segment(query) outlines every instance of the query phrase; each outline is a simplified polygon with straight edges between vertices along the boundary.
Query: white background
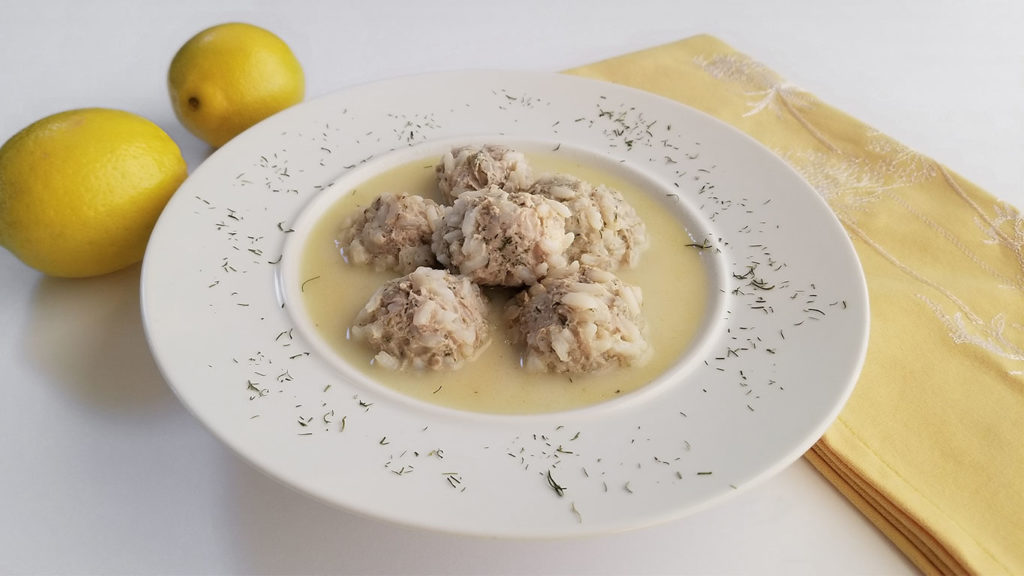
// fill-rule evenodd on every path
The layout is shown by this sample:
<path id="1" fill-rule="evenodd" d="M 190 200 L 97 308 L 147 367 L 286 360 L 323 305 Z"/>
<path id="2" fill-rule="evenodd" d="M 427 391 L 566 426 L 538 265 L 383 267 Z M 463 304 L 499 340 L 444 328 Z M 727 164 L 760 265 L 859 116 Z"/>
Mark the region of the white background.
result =
<path id="1" fill-rule="evenodd" d="M 442 535 L 401 528 L 331 508 L 269 480 L 216 441 L 178 402 L 156 369 L 144 339 L 139 311 L 138 267 L 101 278 L 74 281 L 46 279 L 0 249 L 0 573 L 194 574 L 315 573 L 362 574 L 625 573 L 900 574 L 915 570 L 890 543 L 804 461 L 722 505 L 663 526 L 623 534 L 556 542 L 504 542 Z M 175 121 L 166 92 L 166 70 L 177 47 L 202 28 L 226 21 L 247 21 L 273 30 L 292 47 L 307 72 L 307 98 L 385 77 L 445 69 L 482 68 L 558 70 L 703 33 L 712 33 L 768 65 L 795 84 L 944 164 L 1017 207 L 1024 205 L 1024 39 L 1024 2 L 687 2 L 485 1 L 305 2 L 18 2 L 0 1 L 0 141 L 41 117 L 66 109 L 91 106 L 122 108 L 150 118 L 176 139 L 193 170 L 210 152 Z"/>

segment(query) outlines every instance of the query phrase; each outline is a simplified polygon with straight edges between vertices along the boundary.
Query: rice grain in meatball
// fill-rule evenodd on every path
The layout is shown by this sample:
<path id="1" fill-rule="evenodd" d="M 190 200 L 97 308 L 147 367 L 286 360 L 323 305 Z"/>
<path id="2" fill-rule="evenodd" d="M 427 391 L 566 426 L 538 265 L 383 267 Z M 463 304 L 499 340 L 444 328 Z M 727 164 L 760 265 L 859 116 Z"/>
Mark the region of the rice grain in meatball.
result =
<path id="1" fill-rule="evenodd" d="M 523 154 L 507 146 L 488 144 L 480 147 L 472 146 L 457 147 L 444 154 L 435 168 L 439 189 L 445 202 L 452 203 L 462 192 L 482 189 L 492 185 L 511 191 L 522 191 L 529 187 L 532 180 L 532 171 Z"/>
<path id="2" fill-rule="evenodd" d="M 372 202 L 370 206 L 346 221 L 338 236 L 338 244 L 347 260 L 355 264 L 371 265 L 378 270 L 392 270 L 407 274 L 420 266 L 432 266 L 436 264 L 436 258 L 431 248 L 432 237 L 443 212 L 442 207 L 432 200 L 416 195 L 383 194 Z"/>
<path id="3" fill-rule="evenodd" d="M 377 365 L 393 369 L 406 369 L 455 370 L 482 352 L 490 343 L 489 328 L 486 320 L 487 302 L 480 289 L 466 278 L 453 275 L 447 271 L 420 267 L 408 275 L 391 280 L 378 289 L 357 316 L 350 332 L 353 339 L 367 342 L 375 352 L 374 361 Z"/>
<path id="4" fill-rule="evenodd" d="M 568 252 L 569 260 L 579 260 L 582 264 L 612 270 L 622 267 L 631 268 L 636 266 L 642 253 L 650 245 L 645 224 L 633 208 L 618 191 L 603 185 L 594 186 L 587 182 L 569 174 L 556 174 L 539 177 L 527 191 L 531 193 L 558 200 L 569 208 L 571 215 L 566 222 L 566 230 L 576 236 Z"/>
<path id="5" fill-rule="evenodd" d="M 574 262 L 570 267 L 548 277 L 520 293 L 507 303 L 504 313 L 515 342 L 525 342 L 524 364 L 528 370 L 561 373 L 581 373 L 598 372 L 611 368 L 643 364 L 653 352 L 646 338 L 646 322 L 641 310 L 642 296 L 640 289 L 623 282 L 610 272 Z"/>
<path id="6" fill-rule="evenodd" d="M 565 233 L 565 221 L 570 215 L 567 207 L 553 200 L 522 192 L 508 192 L 492 185 L 484 189 L 464 192 L 445 213 L 434 234 L 433 249 L 440 263 L 482 285 L 489 286 L 519 286 L 532 284 L 552 271 L 568 266 L 566 251 L 572 243 L 573 235 Z"/>

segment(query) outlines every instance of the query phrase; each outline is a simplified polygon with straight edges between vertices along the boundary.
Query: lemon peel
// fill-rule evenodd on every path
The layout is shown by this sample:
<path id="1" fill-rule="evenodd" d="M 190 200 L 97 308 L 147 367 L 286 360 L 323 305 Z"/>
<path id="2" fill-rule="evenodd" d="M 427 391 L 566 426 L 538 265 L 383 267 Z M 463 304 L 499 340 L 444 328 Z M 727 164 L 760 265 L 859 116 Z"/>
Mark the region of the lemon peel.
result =
<path id="1" fill-rule="evenodd" d="M 190 132 L 214 147 L 219 147 L 246 129 L 269 116 L 301 101 L 304 97 L 305 83 L 302 67 L 287 44 L 276 35 L 260 27 L 243 23 L 225 23 L 203 30 L 187 41 L 173 57 L 168 74 L 168 89 L 173 109 L 178 119 Z"/>
<path id="2" fill-rule="evenodd" d="M 17 133 L 0 148 L 0 243 L 26 264 L 54 277 L 84 277 L 109 273 L 141 261 L 150 234 L 167 201 L 187 176 L 187 166 L 176 143 L 159 127 L 143 117 L 128 112 L 102 108 L 68 110 L 40 119 Z"/>

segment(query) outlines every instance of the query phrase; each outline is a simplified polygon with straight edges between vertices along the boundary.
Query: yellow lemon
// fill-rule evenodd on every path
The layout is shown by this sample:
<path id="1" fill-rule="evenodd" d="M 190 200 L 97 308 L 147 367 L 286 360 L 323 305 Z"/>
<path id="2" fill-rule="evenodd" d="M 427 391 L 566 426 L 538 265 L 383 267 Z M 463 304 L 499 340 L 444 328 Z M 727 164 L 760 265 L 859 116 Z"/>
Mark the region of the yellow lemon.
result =
<path id="1" fill-rule="evenodd" d="M 30 266 L 52 276 L 81 277 L 98 275 L 118 270 L 141 260 L 150 234 L 167 201 L 187 176 L 187 167 L 177 145 L 163 130 L 145 118 L 119 110 L 93 108 L 66 111 L 41 119 L 18 132 L 0 148 L 0 243 Z"/>
<path id="2" fill-rule="evenodd" d="M 215 147 L 219 147 L 244 130 L 271 115 L 301 101 L 304 96 L 304 76 L 301 66 L 286 43 L 267 30 L 245 23 L 226 23 L 204 30 L 186 42 L 173 57 L 168 76 L 168 86 L 173 108 L 180 122 L 195 135 Z"/>

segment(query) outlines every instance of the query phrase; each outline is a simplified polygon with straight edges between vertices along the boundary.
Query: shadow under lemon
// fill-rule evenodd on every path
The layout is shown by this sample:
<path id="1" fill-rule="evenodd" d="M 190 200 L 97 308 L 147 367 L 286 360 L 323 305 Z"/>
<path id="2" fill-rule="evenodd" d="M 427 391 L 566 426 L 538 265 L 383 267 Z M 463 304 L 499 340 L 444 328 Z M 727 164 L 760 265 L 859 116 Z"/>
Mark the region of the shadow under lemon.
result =
<path id="1" fill-rule="evenodd" d="M 32 300 L 29 327 L 22 342 L 23 352 L 37 368 L 67 387 L 67 391 L 98 408 L 112 410 L 147 408 L 172 402 L 174 397 L 159 371 L 148 347 L 144 332 L 140 308 L 140 279 L 141 265 L 136 264 L 120 271 L 93 278 L 73 279 L 42 277 L 36 285 Z"/>

